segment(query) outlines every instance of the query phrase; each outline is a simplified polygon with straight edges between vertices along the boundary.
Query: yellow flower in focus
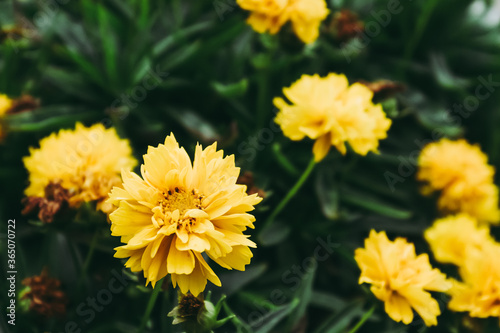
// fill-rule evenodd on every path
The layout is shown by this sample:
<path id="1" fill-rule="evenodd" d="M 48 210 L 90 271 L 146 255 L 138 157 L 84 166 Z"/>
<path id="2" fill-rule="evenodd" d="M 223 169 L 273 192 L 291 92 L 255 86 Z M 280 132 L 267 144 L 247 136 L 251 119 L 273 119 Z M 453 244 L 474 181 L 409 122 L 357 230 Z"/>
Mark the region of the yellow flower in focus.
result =
<path id="1" fill-rule="evenodd" d="M 482 225 L 480 227 L 475 219 L 465 214 L 460 214 L 455 216 L 450 216 L 436 220 L 432 227 L 425 231 L 424 236 L 430 246 L 437 261 L 444 263 L 451 263 L 460 266 L 463 262 L 467 252 L 473 249 L 480 249 L 484 246 L 493 241 L 489 234 L 489 227 Z"/>
<path id="2" fill-rule="evenodd" d="M 87 128 L 78 122 L 74 130 L 61 130 L 57 133 L 53 133 L 40 141 L 40 148 L 30 148 L 30 155 L 22 159 L 29 173 L 30 183 L 24 194 L 29 197 L 44 197 L 46 187 L 51 184 L 58 184 L 70 192 L 69 204 L 74 207 L 79 206 L 82 202 L 97 201 L 99 209 L 108 212 L 111 206 L 103 203 L 112 187 L 121 184 L 120 173 L 122 169 L 130 170 L 138 163 L 132 156 L 128 140 L 120 139 L 114 129 L 107 129 L 100 123 Z"/>
<path id="3" fill-rule="evenodd" d="M 284 94 L 291 104 L 287 103 L 283 98 L 274 98 L 274 105 L 280 110 L 274 121 L 280 125 L 284 135 L 295 141 L 301 140 L 306 136 L 316 141 L 313 150 L 316 162 L 322 160 L 326 155 L 333 144 L 342 154 L 346 154 L 346 143 L 348 143 L 357 154 L 365 155 L 370 151 L 377 152 L 379 141 L 387 137 L 387 132 L 391 124 L 391 120 L 387 118 L 380 104 L 374 105 L 372 101 L 373 92 L 360 83 L 355 83 L 349 86 L 347 78 L 342 74 L 332 73 L 323 78 L 316 74 L 312 76 L 304 75 L 289 87 L 283 89 Z"/>
<path id="4" fill-rule="evenodd" d="M 325 0 L 237 0 L 238 5 L 242 8 L 251 12 L 247 22 L 256 31 L 260 33 L 268 32 L 272 34 L 276 34 L 286 22 L 290 21 L 296 35 L 305 43 L 313 43 L 318 37 L 320 24 L 329 15 Z"/>
<path id="5" fill-rule="evenodd" d="M 440 210 L 453 213 L 463 212 L 481 221 L 496 223 L 500 220 L 500 212 L 498 208 L 498 188 L 493 184 L 494 168 L 487 164 L 488 158 L 477 145 L 471 145 L 462 139 L 455 141 L 443 139 L 437 142 L 426 145 L 419 156 L 419 169 L 417 175 L 417 179 L 426 183 L 422 190 L 425 195 L 437 191 L 442 191 L 438 203 Z"/>
<path id="6" fill-rule="evenodd" d="M 222 284 L 205 260 L 204 254 L 221 266 L 228 269 L 244 270 L 253 255 L 249 248 L 257 246 L 242 233 L 248 228 L 253 228 L 254 215 L 246 213 L 262 200 L 257 194 L 247 195 L 246 186 L 235 184 L 239 174 L 239 168 L 235 167 L 234 155 L 223 158 L 223 151 L 217 151 L 215 143 L 204 150 L 197 144 L 193 164 L 184 148 L 180 148 L 172 133 L 157 148 L 149 147 L 141 169 L 142 178 L 136 174 L 128 171 L 122 173 L 123 189 L 116 187 L 111 191 L 109 201 L 118 207 L 110 216 L 112 235 L 121 237 L 121 241 L 127 244 L 116 248 L 115 258 L 129 258 L 125 265 L 135 272 L 143 270 L 145 279 L 154 286 L 157 281 L 170 273 L 174 288 L 177 284 L 184 295 L 189 291 L 196 296 L 204 290 L 208 279 L 217 286 Z"/>
<path id="7" fill-rule="evenodd" d="M 448 305 L 449 309 L 459 312 L 469 312 L 470 317 L 477 317 L 481 318 L 492 317 L 500 317 L 500 266 L 498 263 L 500 256 L 500 245 L 497 243 L 489 243 L 480 249 L 472 249 L 468 251 L 465 259 L 459 269 L 462 282 L 454 281 L 453 286 L 449 292 L 451 299 Z"/>
<path id="8" fill-rule="evenodd" d="M 441 312 L 437 302 L 428 291 L 447 291 L 452 285 L 446 280 L 446 276 L 438 270 L 431 267 L 427 253 L 416 256 L 414 246 L 401 237 L 392 242 L 388 239 L 385 232 L 377 233 L 372 229 L 369 236 L 365 241 L 365 247 L 356 249 L 355 258 L 361 270 L 359 284 L 368 283 L 372 285 L 370 289 L 378 299 L 384 301 L 386 313 L 394 320 L 406 324 L 412 323 L 413 317 L 412 307 L 421 316 L 427 326 L 437 325 L 437 317 Z"/>

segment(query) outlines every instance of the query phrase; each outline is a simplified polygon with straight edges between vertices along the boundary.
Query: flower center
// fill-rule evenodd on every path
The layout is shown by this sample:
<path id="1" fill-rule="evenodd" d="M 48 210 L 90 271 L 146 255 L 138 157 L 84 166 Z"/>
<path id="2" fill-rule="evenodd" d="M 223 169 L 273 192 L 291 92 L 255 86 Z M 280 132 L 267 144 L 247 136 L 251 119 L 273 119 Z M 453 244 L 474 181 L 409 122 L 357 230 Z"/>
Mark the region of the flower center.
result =
<path id="1" fill-rule="evenodd" d="M 159 228 L 164 225 L 171 225 L 178 229 L 187 224 L 192 225 L 196 222 L 195 218 L 189 216 L 185 217 L 186 212 L 193 209 L 202 209 L 201 203 L 203 196 L 199 194 L 194 190 L 188 191 L 178 187 L 176 187 L 163 193 L 162 198 L 158 201 L 158 205 L 152 209 L 154 214 L 152 220 L 154 225 Z"/>
<path id="2" fill-rule="evenodd" d="M 192 209 L 201 208 L 201 200 L 202 196 L 196 194 L 194 190 L 188 192 L 177 187 L 173 190 L 170 190 L 162 195 L 165 197 L 159 201 L 159 204 L 162 208 L 164 212 L 179 210 L 180 215 L 183 215 L 187 210 Z"/>

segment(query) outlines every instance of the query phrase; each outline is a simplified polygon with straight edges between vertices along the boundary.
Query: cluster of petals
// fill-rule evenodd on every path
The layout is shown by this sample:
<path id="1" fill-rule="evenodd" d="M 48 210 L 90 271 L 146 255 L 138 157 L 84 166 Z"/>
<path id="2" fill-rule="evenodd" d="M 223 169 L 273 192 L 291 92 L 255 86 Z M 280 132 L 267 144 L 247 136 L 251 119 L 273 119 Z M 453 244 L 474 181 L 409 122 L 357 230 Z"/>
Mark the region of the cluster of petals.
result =
<path id="1" fill-rule="evenodd" d="M 443 263 L 450 263 L 458 266 L 462 265 L 468 252 L 474 250 L 480 250 L 485 246 L 494 241 L 490 235 L 490 231 L 488 225 L 478 223 L 476 219 L 462 213 L 457 215 L 452 215 L 436 220 L 432 226 L 424 232 L 424 236 L 430 246 L 436 260 Z"/>
<path id="2" fill-rule="evenodd" d="M 500 244 L 493 242 L 488 242 L 479 248 L 470 247 L 463 261 L 459 267 L 461 282 L 453 280 L 453 286 L 449 292 L 451 299 L 448 305 L 449 309 L 459 312 L 468 312 L 471 317 L 485 318 L 490 317 L 498 317 L 500 320 L 500 266 L 498 263 L 500 256 Z"/>
<path id="3" fill-rule="evenodd" d="M 322 160 L 328 152 L 331 146 L 336 147 L 342 154 L 346 154 L 346 142 L 357 154 L 366 155 L 369 151 L 378 152 L 379 140 L 387 138 L 387 132 L 391 125 L 391 120 L 387 118 L 380 104 L 375 105 L 372 101 L 373 92 L 364 85 L 357 83 L 350 85 L 345 75 L 332 73 L 325 77 L 317 75 L 304 75 L 290 86 L 283 89 L 283 93 L 290 102 L 290 104 L 280 97 L 274 98 L 274 105 L 280 110 L 275 119 L 280 126 L 285 136 L 296 141 L 308 137 L 315 140 L 313 151 L 316 161 Z"/>
<path id="4" fill-rule="evenodd" d="M 500 212 L 498 208 L 498 188 L 493 182 L 495 169 L 488 164 L 488 156 L 483 153 L 478 145 L 472 145 L 462 139 L 454 141 L 445 138 L 425 146 L 420 154 L 418 162 L 419 168 L 417 175 L 417 179 L 425 183 L 422 189 L 423 194 L 429 194 L 435 191 L 441 191 L 437 206 L 446 213 L 465 213 L 483 222 L 496 223 L 500 221 Z"/>
<path id="5" fill-rule="evenodd" d="M 131 170 L 138 162 L 133 158 L 131 149 L 128 140 L 122 139 L 118 136 L 114 128 L 107 129 L 100 123 L 87 128 L 78 122 L 74 130 L 61 130 L 39 141 L 40 148 L 30 148 L 30 155 L 23 159 L 24 164 L 29 173 L 29 185 L 24 192 L 27 197 L 44 197 L 46 187 L 52 184 L 58 184 L 68 191 L 70 195 L 69 204 L 77 208 L 82 202 L 96 201 L 99 209 L 108 212 L 111 206 L 104 203 L 110 190 L 121 183 L 120 173 L 122 169 Z"/>
<path id="6" fill-rule="evenodd" d="M 320 24 L 329 14 L 325 0 L 237 0 L 238 5 L 242 8 L 251 12 L 247 22 L 256 32 L 263 33 L 268 32 L 272 34 L 276 34 L 284 24 L 290 21 L 296 35 L 305 43 L 310 43 L 315 41 L 318 37 Z"/>
<path id="7" fill-rule="evenodd" d="M 463 312 L 468 312 L 470 316 L 482 318 L 491 317 L 500 317 L 500 267 L 497 262 L 500 257 L 500 246 L 490 234 L 489 225 L 479 223 L 473 218 L 465 214 L 461 214 L 454 216 L 450 216 L 436 220 L 431 228 L 426 230 L 424 235 L 430 246 L 437 261 L 457 265 L 461 281 L 452 279 L 452 288 L 447 292 L 452 296 L 448 306 L 452 311 Z"/>
<path id="8" fill-rule="evenodd" d="M 355 254 L 355 259 L 361 270 L 359 284 L 366 283 L 371 284 L 371 290 L 376 297 L 385 302 L 385 311 L 393 320 L 407 324 L 413 321 L 413 309 L 419 314 L 427 326 L 437 325 L 437 316 L 441 314 L 438 302 L 432 297 L 429 291 L 446 292 L 452 285 L 439 270 L 431 267 L 427 254 L 416 255 L 414 245 L 401 238 L 396 238 L 394 242 L 389 240 L 385 232 L 376 233 L 373 229 L 365 242 L 365 247 L 356 249 Z"/>
<path id="9" fill-rule="evenodd" d="M 141 176 L 129 171 L 122 172 L 123 187 L 115 187 L 110 194 L 109 202 L 118 208 L 110 215 L 112 236 L 120 236 L 124 245 L 116 248 L 115 258 L 128 258 L 125 265 L 135 272 L 142 271 L 147 282 L 153 285 L 169 273 L 174 287 L 178 285 L 183 294 L 190 292 L 196 296 L 204 290 L 208 280 L 220 287 L 221 282 L 207 262 L 208 258 L 223 267 L 229 269 L 245 270 L 245 266 L 250 263 L 252 255 L 250 248 L 257 246 L 242 233 L 248 228 L 253 228 L 254 216 L 248 213 L 262 200 L 257 194 L 247 195 L 245 185 L 236 184 L 240 169 L 235 166 L 234 155 L 224 157 L 221 150 L 217 151 L 215 143 L 203 150 L 201 146 L 197 144 L 193 163 L 184 148 L 180 147 L 172 133 L 157 147 L 149 147 L 141 169 Z"/>

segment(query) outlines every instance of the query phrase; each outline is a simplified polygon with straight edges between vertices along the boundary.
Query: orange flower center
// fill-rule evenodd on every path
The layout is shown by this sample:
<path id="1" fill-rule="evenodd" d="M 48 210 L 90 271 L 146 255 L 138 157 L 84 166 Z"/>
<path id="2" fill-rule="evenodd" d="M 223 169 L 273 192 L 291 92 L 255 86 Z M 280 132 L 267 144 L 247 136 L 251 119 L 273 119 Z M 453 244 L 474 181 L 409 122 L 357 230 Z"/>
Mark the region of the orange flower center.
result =
<path id="1" fill-rule="evenodd" d="M 153 223 L 158 228 L 167 223 L 176 225 L 176 229 L 183 227 L 191 226 L 196 222 L 195 218 L 189 217 L 183 218 L 186 212 L 192 209 L 201 209 L 201 204 L 203 197 L 194 190 L 188 191 L 178 187 L 176 187 L 163 193 L 163 197 L 158 202 L 158 206 L 152 209 L 154 214 L 152 219 Z"/>

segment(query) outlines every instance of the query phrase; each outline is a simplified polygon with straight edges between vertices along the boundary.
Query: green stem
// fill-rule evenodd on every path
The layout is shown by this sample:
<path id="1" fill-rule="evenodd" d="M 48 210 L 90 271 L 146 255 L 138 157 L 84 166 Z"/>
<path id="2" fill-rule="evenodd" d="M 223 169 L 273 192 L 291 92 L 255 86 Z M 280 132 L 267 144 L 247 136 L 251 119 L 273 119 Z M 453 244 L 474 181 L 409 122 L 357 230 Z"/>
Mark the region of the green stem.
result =
<path id="1" fill-rule="evenodd" d="M 283 209 L 291 199 L 295 196 L 298 191 L 303 185 L 308 178 L 314 168 L 316 164 L 315 160 L 313 158 L 306 169 L 303 173 L 299 179 L 295 184 L 289 191 L 287 194 L 270 215 L 264 223 L 261 229 L 261 232 L 267 229 L 272 223 L 276 217 Z"/>
<path id="2" fill-rule="evenodd" d="M 359 321 L 348 333 L 355 333 L 365 322 L 366 321 L 370 318 L 374 311 L 376 307 L 376 305 L 373 305 L 368 311 L 364 313 L 364 314 Z"/>
<path id="3" fill-rule="evenodd" d="M 99 230 L 96 230 L 92 238 L 91 242 L 89 246 L 89 250 L 82 266 L 81 272 L 79 280 L 77 284 L 77 288 L 78 290 L 81 286 L 87 275 L 88 268 L 90 265 L 97 242 L 99 234 Z"/>
<path id="4" fill-rule="evenodd" d="M 294 176 L 295 176 L 299 174 L 299 172 L 286 156 L 285 156 L 281 150 L 281 148 L 280 144 L 276 142 L 272 146 L 273 151 L 273 155 L 283 168 L 290 174 Z"/>
<path id="5" fill-rule="evenodd" d="M 138 333 L 142 333 L 144 330 L 148 321 L 152 311 L 157 298 L 162 288 L 164 278 L 160 279 L 162 280 L 157 281 L 147 305 L 146 310 L 141 321 L 140 328 L 139 326 Z"/>
<path id="6" fill-rule="evenodd" d="M 267 116 L 268 111 L 271 109 L 272 105 L 270 102 L 268 94 L 269 94 L 269 77 L 267 69 L 261 69 L 257 76 L 258 91 L 257 100 L 257 127 L 260 129 L 264 127 Z"/>

